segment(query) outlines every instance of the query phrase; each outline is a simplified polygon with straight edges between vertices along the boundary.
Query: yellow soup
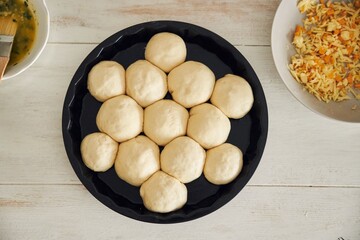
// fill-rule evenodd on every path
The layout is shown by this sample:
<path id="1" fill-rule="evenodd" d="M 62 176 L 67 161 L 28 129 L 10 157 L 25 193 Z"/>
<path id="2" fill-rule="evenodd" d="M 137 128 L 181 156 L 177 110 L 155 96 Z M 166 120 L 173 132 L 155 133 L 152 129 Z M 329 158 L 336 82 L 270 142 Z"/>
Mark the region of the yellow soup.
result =
<path id="1" fill-rule="evenodd" d="M 29 7 L 28 0 L 0 0 L 0 16 L 11 16 L 14 22 L 18 24 L 10 58 L 9 65 L 15 65 L 21 61 L 26 56 L 29 54 L 34 42 L 37 27 L 33 10 Z"/>

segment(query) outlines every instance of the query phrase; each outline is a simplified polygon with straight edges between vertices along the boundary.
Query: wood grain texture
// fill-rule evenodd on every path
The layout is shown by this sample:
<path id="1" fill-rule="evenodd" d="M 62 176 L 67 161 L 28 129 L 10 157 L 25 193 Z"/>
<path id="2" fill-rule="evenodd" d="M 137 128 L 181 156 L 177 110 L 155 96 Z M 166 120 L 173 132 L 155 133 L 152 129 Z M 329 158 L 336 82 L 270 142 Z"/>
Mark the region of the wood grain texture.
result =
<path id="1" fill-rule="evenodd" d="M 26 183 L 45 184 L 73 184 L 79 182 L 70 165 L 63 146 L 61 128 L 61 116 L 64 97 L 71 78 L 82 60 L 95 46 L 91 44 L 49 44 L 38 62 L 23 75 L 1 83 L 0 90 L 0 184 Z M 265 91 L 269 109 L 269 118 L 270 124 L 268 140 L 264 155 L 256 172 L 249 184 L 256 185 L 355 186 L 360 187 L 360 177 L 359 144 L 357 140 L 360 135 L 360 129 L 354 125 L 326 119 L 311 112 L 294 99 L 280 79 L 274 67 L 269 47 L 239 47 L 239 49 L 251 63 L 258 75 Z"/>
<path id="2" fill-rule="evenodd" d="M 51 27 L 50 42 L 89 43 L 97 43 L 101 41 L 116 32 L 130 26 L 143 22 L 159 20 L 174 20 L 192 23 L 206 28 L 219 34 L 232 43 L 236 45 L 269 45 L 272 20 L 280 0 L 231 0 L 223 1 L 213 0 L 204 2 L 203 0 L 194 0 L 190 1 L 184 0 L 145 0 L 139 1 L 123 0 L 121 1 L 113 0 L 91 1 L 90 5 L 88 0 L 66 0 L 62 1 L 47 1 L 48 6 L 51 14 Z"/>
<path id="3" fill-rule="evenodd" d="M 75 240 L 102 239 L 147 239 L 151 240 L 166 239 L 210 240 L 215 239 L 246 239 L 267 240 L 271 239 L 286 240 L 317 240 L 321 239 L 336 240 L 341 237 L 347 240 L 355 240 L 360 239 L 360 206 L 358 202 L 360 195 L 360 189 L 356 188 L 322 188 L 246 187 L 236 198 L 219 210 L 202 218 L 186 223 L 167 225 L 148 224 L 129 219 L 112 211 L 100 203 L 94 198 L 80 185 L 56 186 L 15 186 L 0 186 L 0 239 L 5 240 L 25 239 L 30 240 L 45 239 L 49 240 L 62 239 Z"/>

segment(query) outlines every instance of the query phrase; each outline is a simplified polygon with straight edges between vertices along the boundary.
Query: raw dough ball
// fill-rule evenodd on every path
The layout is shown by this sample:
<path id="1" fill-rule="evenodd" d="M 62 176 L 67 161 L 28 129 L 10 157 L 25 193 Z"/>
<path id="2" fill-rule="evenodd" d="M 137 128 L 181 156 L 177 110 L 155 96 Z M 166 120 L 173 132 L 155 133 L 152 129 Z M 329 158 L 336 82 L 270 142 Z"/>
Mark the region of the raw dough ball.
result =
<path id="1" fill-rule="evenodd" d="M 187 135 L 192 138 L 196 141 L 203 147 L 207 149 L 217 146 L 225 142 L 227 139 L 231 128 L 230 121 L 219 109 L 212 105 L 207 103 L 205 103 L 198 106 L 194 107 L 190 110 L 190 114 L 187 131 Z"/>
<path id="2" fill-rule="evenodd" d="M 140 189 L 140 195 L 146 208 L 151 211 L 155 212 L 164 213 L 170 212 L 181 208 L 186 203 L 187 199 L 187 189 L 185 185 L 175 178 L 170 176 L 162 171 L 159 171 L 154 174 L 146 181 L 143 184 Z"/>
<path id="3" fill-rule="evenodd" d="M 249 112 L 252 107 L 254 100 L 253 93 L 251 87 L 248 82 L 244 79 L 238 76 L 230 74 L 227 74 L 222 78 L 216 81 L 214 91 L 211 98 L 211 103 L 218 107 L 222 112 L 230 118 L 238 119 L 243 117 Z"/>
<path id="4" fill-rule="evenodd" d="M 143 119 L 143 109 L 131 98 L 125 95 L 121 95 L 110 99 L 104 102 L 100 108 L 96 118 L 96 122 L 99 130 L 106 133 L 114 139 L 119 142 L 125 141 L 134 137 L 138 135 L 142 131 Z"/>
<path id="5" fill-rule="evenodd" d="M 134 186 L 139 186 L 145 181 L 153 174 L 160 169 L 159 157 L 160 153 L 159 148 L 155 143 L 145 136 L 140 135 L 128 141 L 124 142 L 120 144 L 117 156 L 116 155 L 115 168 L 116 172 L 119 177 L 128 183 Z"/>
<path id="6" fill-rule="evenodd" d="M 133 98 L 137 103 L 143 107 L 146 107 L 151 104 L 158 100 L 163 99 L 167 92 L 167 77 L 165 73 L 160 69 L 149 62 L 145 60 L 139 60 L 129 66 L 126 71 L 126 94 Z"/>
<path id="7" fill-rule="evenodd" d="M 206 156 L 206 160 L 204 170 L 204 174 L 207 180 L 212 183 L 218 185 L 230 183 L 232 181 L 238 176 L 243 166 L 243 155 L 240 149 L 233 145 L 228 143 L 226 143 L 214 148 L 207 151 Z"/>
<path id="8" fill-rule="evenodd" d="M 213 72 L 205 65 L 199 62 L 192 61 L 188 61 L 175 68 L 169 73 L 168 78 L 168 87 L 171 94 L 174 100 L 182 105 L 186 108 L 190 108 L 194 106 L 205 102 L 209 100 L 213 91 L 215 82 L 215 76 Z"/>
<path id="9" fill-rule="evenodd" d="M 96 172 L 102 172 L 106 171 L 112 167 L 114 163 L 119 144 L 106 134 L 97 132 L 98 133 L 93 133 L 88 135 L 82 140 L 80 149 L 81 151 L 82 159 L 86 166 L 92 170 Z"/>
<path id="10" fill-rule="evenodd" d="M 177 103 L 171 100 L 161 100 L 147 107 L 144 112 L 144 133 L 151 139 L 156 143 L 161 146 L 165 145 L 175 138 L 179 136 L 185 135 L 186 131 L 187 123 L 189 115 L 188 111 L 183 107 Z"/>
<path id="11" fill-rule="evenodd" d="M 122 65 L 114 61 L 101 61 L 92 68 L 88 75 L 88 89 L 91 95 L 97 99 L 98 101 L 103 102 L 110 98 L 120 95 L 125 93 L 125 71 Z"/>
<path id="12" fill-rule="evenodd" d="M 145 59 L 152 63 L 167 73 L 171 71 L 175 67 L 179 65 L 185 61 L 187 52 L 185 43 L 182 38 L 175 34 L 166 32 L 162 32 L 155 35 L 150 39 L 146 47 L 145 52 Z"/>
<path id="13" fill-rule="evenodd" d="M 175 139 L 165 146 L 165 147 L 161 153 L 161 169 L 166 173 L 176 178 L 184 183 L 188 183 L 198 178 L 202 173 L 205 161 L 205 150 L 196 142 L 190 138 L 186 136 L 182 136 Z"/>

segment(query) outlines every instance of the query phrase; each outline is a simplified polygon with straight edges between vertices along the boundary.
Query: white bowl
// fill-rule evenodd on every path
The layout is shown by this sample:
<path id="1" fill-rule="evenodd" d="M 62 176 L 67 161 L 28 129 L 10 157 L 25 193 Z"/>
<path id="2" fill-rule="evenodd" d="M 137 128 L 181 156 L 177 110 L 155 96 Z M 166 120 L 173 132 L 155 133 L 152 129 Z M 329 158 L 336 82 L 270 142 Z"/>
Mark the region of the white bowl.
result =
<path id="1" fill-rule="evenodd" d="M 302 85 L 300 84 L 293 78 L 288 69 L 288 65 L 290 62 L 290 57 L 295 54 L 295 50 L 292 44 L 293 35 L 296 25 L 301 23 L 303 16 L 299 11 L 297 7 L 297 0 L 282 0 L 277 10 L 273 23 L 271 37 L 271 45 L 274 61 L 277 69 L 283 81 L 292 94 L 304 105 L 311 110 L 324 116 L 334 119 L 349 122 L 360 122 L 360 101 L 355 99 L 338 102 L 325 103 L 318 100 L 311 94 L 306 91 L 304 91 Z M 352 110 L 353 105 L 357 105 L 357 110 Z"/>
<path id="2" fill-rule="evenodd" d="M 31 50 L 29 55 L 27 56 L 20 62 L 14 66 L 8 66 L 3 77 L 3 80 L 11 78 L 19 74 L 24 71 L 34 63 L 40 55 L 44 48 L 47 42 L 49 34 L 50 22 L 49 12 L 46 5 L 45 0 L 29 0 L 29 4 L 32 9 L 36 11 L 35 14 L 38 27 L 36 36 L 34 44 Z"/>

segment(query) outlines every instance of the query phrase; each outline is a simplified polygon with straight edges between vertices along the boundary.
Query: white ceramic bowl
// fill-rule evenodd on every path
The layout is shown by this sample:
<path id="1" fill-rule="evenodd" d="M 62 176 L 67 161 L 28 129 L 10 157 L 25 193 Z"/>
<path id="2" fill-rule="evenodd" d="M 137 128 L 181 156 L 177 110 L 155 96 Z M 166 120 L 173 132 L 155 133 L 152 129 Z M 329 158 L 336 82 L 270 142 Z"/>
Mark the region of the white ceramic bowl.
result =
<path id="1" fill-rule="evenodd" d="M 324 116 L 334 119 L 349 122 L 356 122 L 360 123 L 360 100 L 349 100 L 341 102 L 335 102 L 325 103 L 318 100 L 311 94 L 306 91 L 304 91 L 302 85 L 300 84 L 293 78 L 288 69 L 288 65 L 290 62 L 290 57 L 295 54 L 295 50 L 291 43 L 296 25 L 301 23 L 303 16 L 297 8 L 297 0 L 282 0 L 277 10 L 273 23 L 271 37 L 271 44 L 274 61 L 277 69 L 283 81 L 292 94 L 304 105 L 311 110 Z M 357 105 L 357 110 L 352 110 L 353 105 Z"/>
<path id="2" fill-rule="evenodd" d="M 34 63 L 40 55 L 44 48 L 47 42 L 49 34 L 50 22 L 49 12 L 46 5 L 45 0 L 29 0 L 30 7 L 36 11 L 35 15 L 38 26 L 35 41 L 29 55 L 27 56 L 20 62 L 16 66 L 8 66 L 3 77 L 4 80 L 11 78 L 19 74 L 24 71 Z"/>

